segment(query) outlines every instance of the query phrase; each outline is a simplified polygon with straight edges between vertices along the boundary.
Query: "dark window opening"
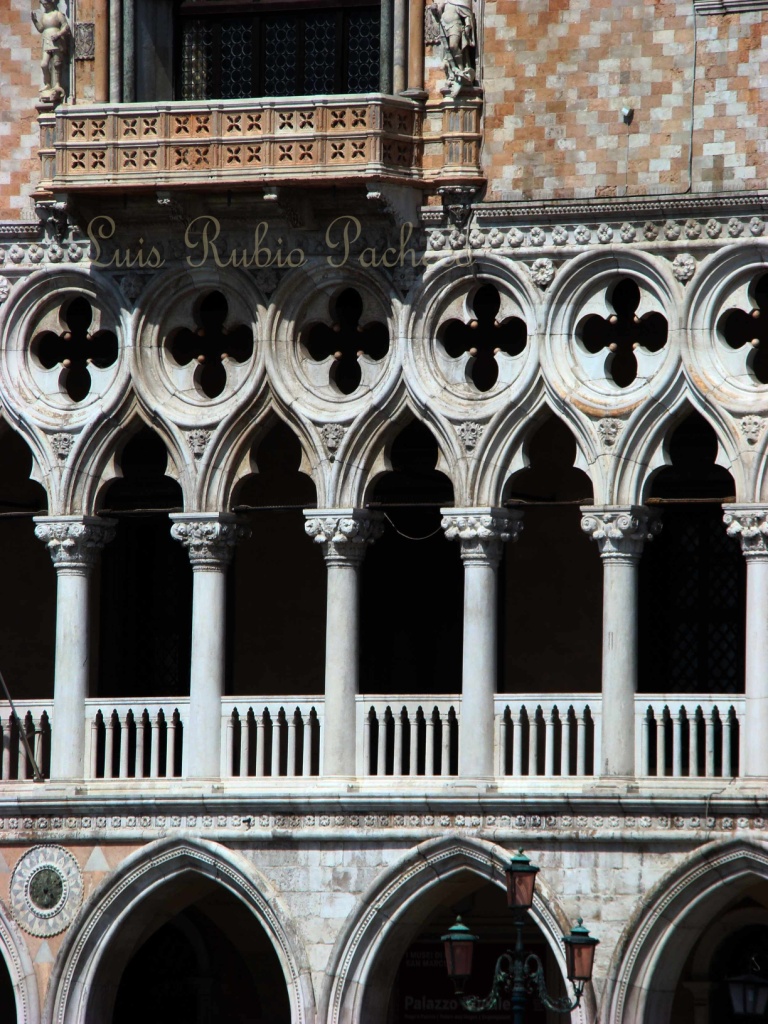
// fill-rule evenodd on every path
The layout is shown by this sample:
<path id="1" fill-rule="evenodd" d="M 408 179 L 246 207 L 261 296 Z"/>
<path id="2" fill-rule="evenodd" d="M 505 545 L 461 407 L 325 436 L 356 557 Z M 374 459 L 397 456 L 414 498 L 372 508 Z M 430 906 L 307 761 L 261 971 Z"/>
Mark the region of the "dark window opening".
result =
<path id="1" fill-rule="evenodd" d="M 181 100 L 239 99 L 262 96 L 287 96 L 379 92 L 380 70 L 380 5 L 347 0 L 330 7 L 286 0 L 268 4 L 199 2 L 186 0 L 179 7 L 177 43 L 178 52 L 176 93 Z"/>

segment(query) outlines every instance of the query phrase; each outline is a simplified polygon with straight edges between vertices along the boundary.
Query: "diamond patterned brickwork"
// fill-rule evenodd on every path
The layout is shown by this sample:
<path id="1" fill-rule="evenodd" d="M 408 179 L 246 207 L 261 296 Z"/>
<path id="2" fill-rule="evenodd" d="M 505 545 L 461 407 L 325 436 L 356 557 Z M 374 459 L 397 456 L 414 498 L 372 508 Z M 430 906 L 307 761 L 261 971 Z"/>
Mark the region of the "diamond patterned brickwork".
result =
<path id="1" fill-rule="evenodd" d="M 569 0 L 547 5 L 531 0 L 513 4 L 497 0 L 485 5 L 483 82 L 486 104 L 483 160 L 493 199 L 535 199 L 673 193 L 687 188 L 691 135 L 691 90 L 693 82 L 694 33 L 692 7 L 684 3 L 615 4 L 607 0 Z M 768 141 L 768 24 L 762 11 L 697 18 L 698 44 L 693 133 L 693 192 L 765 187 Z M 631 125 L 624 124 L 620 110 L 625 105 L 635 109 Z"/>
<path id="2" fill-rule="evenodd" d="M 27 219 L 32 213 L 30 197 L 39 176 L 39 165 L 37 154 L 39 139 L 36 106 L 40 85 L 40 37 L 32 25 L 28 0 L 0 0 L 0 109 L 0 220 Z"/>

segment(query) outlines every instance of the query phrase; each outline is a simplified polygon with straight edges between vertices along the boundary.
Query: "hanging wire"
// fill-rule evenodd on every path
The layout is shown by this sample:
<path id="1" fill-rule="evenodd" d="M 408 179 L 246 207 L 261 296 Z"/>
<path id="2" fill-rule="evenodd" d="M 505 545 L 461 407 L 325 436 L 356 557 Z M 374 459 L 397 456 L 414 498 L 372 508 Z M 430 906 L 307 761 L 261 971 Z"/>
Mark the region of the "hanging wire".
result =
<path id="1" fill-rule="evenodd" d="M 383 513 L 386 520 L 398 535 L 410 541 L 421 541 L 430 539 L 442 531 L 442 525 L 438 526 L 435 530 L 424 536 L 414 536 L 405 533 L 398 528 L 387 513 Z"/>

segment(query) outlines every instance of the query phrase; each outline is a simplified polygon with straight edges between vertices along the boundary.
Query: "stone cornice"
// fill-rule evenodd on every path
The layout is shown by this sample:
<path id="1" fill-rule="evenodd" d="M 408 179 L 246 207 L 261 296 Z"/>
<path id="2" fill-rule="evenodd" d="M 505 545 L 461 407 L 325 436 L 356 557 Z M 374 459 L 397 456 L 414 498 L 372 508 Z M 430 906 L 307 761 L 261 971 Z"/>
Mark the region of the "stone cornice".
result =
<path id="1" fill-rule="evenodd" d="M 704 16 L 713 15 L 723 15 L 737 13 L 768 10 L 768 0 L 694 0 L 694 13 Z"/>

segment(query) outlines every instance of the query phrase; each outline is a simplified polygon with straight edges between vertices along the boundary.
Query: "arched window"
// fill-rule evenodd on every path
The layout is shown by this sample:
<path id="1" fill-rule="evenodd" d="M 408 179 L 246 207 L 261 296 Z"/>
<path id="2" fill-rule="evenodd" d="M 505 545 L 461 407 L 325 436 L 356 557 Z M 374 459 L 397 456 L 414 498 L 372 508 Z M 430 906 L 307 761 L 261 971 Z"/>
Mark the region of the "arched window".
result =
<path id="1" fill-rule="evenodd" d="M 182 0 L 177 9 L 176 30 L 176 98 L 183 100 L 234 99 L 329 94 L 379 92 L 380 44 L 380 5 L 369 0 L 335 0 L 333 4 L 316 0 L 192 0 Z"/>

